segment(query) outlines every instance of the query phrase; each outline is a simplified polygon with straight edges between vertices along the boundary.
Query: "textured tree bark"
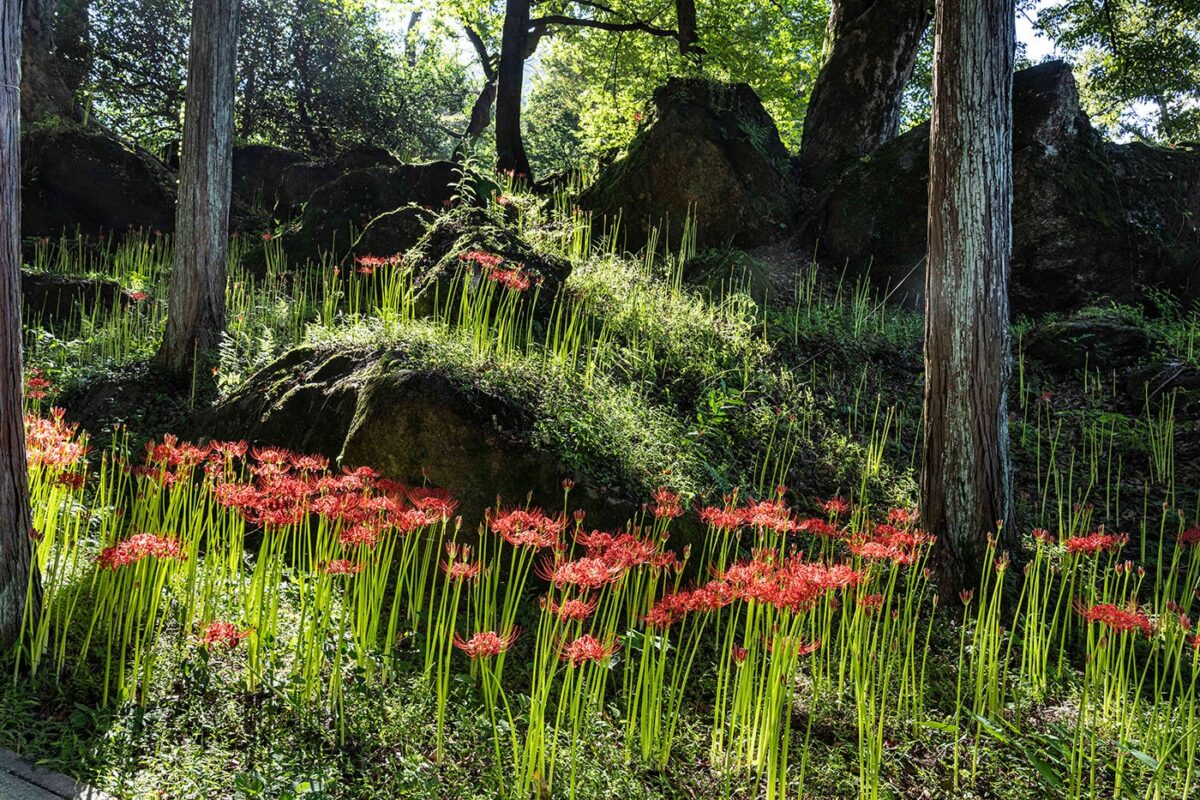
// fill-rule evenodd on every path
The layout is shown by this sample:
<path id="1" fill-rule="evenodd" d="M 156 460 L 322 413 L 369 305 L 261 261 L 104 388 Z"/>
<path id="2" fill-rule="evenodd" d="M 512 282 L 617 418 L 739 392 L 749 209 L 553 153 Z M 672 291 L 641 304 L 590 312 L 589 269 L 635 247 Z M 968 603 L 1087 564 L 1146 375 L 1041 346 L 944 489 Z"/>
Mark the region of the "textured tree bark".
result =
<path id="1" fill-rule="evenodd" d="M 22 29 L 20 0 L 4 0 L 0 7 L 0 381 L 0 648 L 11 644 L 19 634 L 31 567 L 31 526 L 23 416 L 23 379 L 21 347 L 20 264 L 20 176 L 19 161 L 21 33 Z"/>
<path id="2" fill-rule="evenodd" d="M 825 187 L 851 161 L 874 150 L 897 134 L 903 92 L 913 70 L 920 40 L 932 18 L 932 0 L 833 0 L 826 36 L 826 60 L 814 84 L 805 117 L 799 163 L 801 183 L 816 190 Z"/>
<path id="3" fill-rule="evenodd" d="M 695 0 L 676 0 L 676 9 L 678 36 L 678 46 L 680 54 L 686 55 L 697 49 L 698 36 L 697 27 L 697 18 Z"/>
<path id="4" fill-rule="evenodd" d="M 168 371 L 180 377 L 191 376 L 198 366 L 197 359 L 204 360 L 215 350 L 225 323 L 225 292 L 229 210 L 231 199 L 237 15 L 238 0 L 195 0 L 193 7 L 181 161 L 176 216 L 175 246 L 170 283 L 166 332 L 157 358 Z"/>
<path id="5" fill-rule="evenodd" d="M 54 53 L 54 22 L 57 0 L 24 0 L 21 4 L 22 39 L 21 62 L 21 111 L 24 122 L 32 122 L 58 115 L 71 116 L 74 112 L 74 97 L 63 78 Z"/>
<path id="6" fill-rule="evenodd" d="M 938 537 L 941 572 L 951 587 L 977 581 L 988 534 L 1009 517 L 1011 501 L 1006 392 L 1011 372 L 1008 293 L 1011 248 L 1012 156 L 1012 77 L 1014 53 L 1014 0 L 941 0 L 937 3 L 926 284 L 924 432 L 921 484 L 923 525 Z"/>
<path id="7" fill-rule="evenodd" d="M 532 183 L 532 175 L 521 132 L 521 105 L 523 77 L 530 23 L 530 0 L 507 0 L 502 35 L 501 50 L 497 74 L 497 83 L 495 107 L 495 139 L 498 171 L 510 171 Z"/>

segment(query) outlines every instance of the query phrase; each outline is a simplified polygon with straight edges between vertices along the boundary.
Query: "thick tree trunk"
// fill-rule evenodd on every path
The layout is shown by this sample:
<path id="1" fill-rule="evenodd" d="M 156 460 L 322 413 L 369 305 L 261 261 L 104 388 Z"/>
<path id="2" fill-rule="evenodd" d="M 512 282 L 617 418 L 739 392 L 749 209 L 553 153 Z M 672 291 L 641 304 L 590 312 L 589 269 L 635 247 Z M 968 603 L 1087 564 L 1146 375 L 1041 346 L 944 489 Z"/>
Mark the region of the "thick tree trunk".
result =
<path id="1" fill-rule="evenodd" d="M 851 161 L 872 151 L 897 134 L 903 91 L 911 75 L 921 37 L 931 21 L 932 0 L 833 0 L 826 38 L 827 58 L 814 84 L 805 117 L 800 158 L 800 179 L 806 187 L 822 189 Z"/>
<path id="2" fill-rule="evenodd" d="M 232 178 L 232 148 L 235 88 L 237 0 L 195 0 L 193 8 L 181 162 L 176 217 L 175 247 L 170 284 L 167 327 L 158 358 L 169 371 L 179 376 L 191 376 L 198 358 L 203 359 L 215 350 L 225 323 L 225 294 L 228 224 Z"/>
<path id="3" fill-rule="evenodd" d="M 54 52 L 54 18 L 58 0 L 22 0 L 21 105 L 22 118 L 27 123 L 58 115 L 71 116 L 74 112 L 74 97 L 64 80 Z"/>
<path id="4" fill-rule="evenodd" d="M 506 0 L 506 10 L 502 33 L 501 51 L 497 73 L 495 124 L 497 170 L 510 171 L 532 183 L 532 176 L 521 133 L 521 106 L 524 69 L 530 20 L 530 0 Z"/>
<path id="5" fill-rule="evenodd" d="M 0 215 L 0 648 L 11 644 L 19 634 L 31 567 L 31 526 L 23 416 L 23 378 L 21 348 L 20 266 L 20 171 L 19 167 L 21 16 L 19 0 L 4 0 L 0 8 L 0 209 L 4 210 Z"/>
<path id="6" fill-rule="evenodd" d="M 953 585 L 978 579 L 987 535 L 1009 518 L 1011 495 L 1006 392 L 1011 372 L 1008 289 L 1011 247 L 1012 157 L 1012 79 L 1014 52 L 1014 0 L 939 0 L 937 9 L 932 122 L 926 294 L 924 437 L 921 483 L 923 525 L 938 537 L 943 573 Z"/>

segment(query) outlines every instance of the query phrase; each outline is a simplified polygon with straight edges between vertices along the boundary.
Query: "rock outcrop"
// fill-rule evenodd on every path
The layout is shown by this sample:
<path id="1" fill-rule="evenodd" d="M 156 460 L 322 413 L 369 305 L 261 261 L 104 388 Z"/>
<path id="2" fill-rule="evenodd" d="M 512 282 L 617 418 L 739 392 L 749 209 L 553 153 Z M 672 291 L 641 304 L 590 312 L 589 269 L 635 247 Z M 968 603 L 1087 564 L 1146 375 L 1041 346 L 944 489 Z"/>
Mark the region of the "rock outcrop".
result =
<path id="1" fill-rule="evenodd" d="M 28 324 L 53 324 L 98 307 L 106 311 L 137 300 L 137 296 L 126 293 L 117 281 L 107 279 L 61 275 L 21 270 L 21 292 L 23 321 Z"/>
<path id="2" fill-rule="evenodd" d="M 452 203 L 461 177 L 460 168 L 451 162 L 438 161 L 422 164 L 366 167 L 345 172 L 314 191 L 308 198 L 296 223 L 296 229 L 285 240 L 285 246 L 290 256 L 297 259 L 316 259 L 329 254 L 337 261 L 351 250 L 353 244 L 375 218 L 409 205 L 440 210 Z"/>
<path id="3" fill-rule="evenodd" d="M 26 128 L 21 135 L 22 235 L 27 237 L 56 236 L 78 232 L 91 237 L 136 230 L 169 232 L 174 226 L 176 178 L 162 163 L 142 151 L 132 149 L 106 133 L 61 119 L 55 119 Z"/>
<path id="4" fill-rule="evenodd" d="M 571 477 L 580 483 L 572 495 L 573 504 L 586 509 L 590 526 L 622 526 L 637 506 L 590 491 L 585 477 L 571 473 L 555 456 L 530 444 L 531 412 L 511 400 L 456 380 L 436 370 L 412 368 L 386 351 L 344 351 L 298 348 L 255 375 L 237 393 L 196 422 L 197 435 L 241 439 L 323 454 L 342 467 L 370 466 L 392 480 L 418 485 L 428 482 L 450 491 L 460 502 L 459 509 L 467 529 L 472 531 L 499 496 L 505 503 L 524 504 L 527 498 L 551 510 L 561 507 L 563 478 Z"/>
<path id="5" fill-rule="evenodd" d="M 284 175 L 289 167 L 304 162 L 304 155 L 291 150 L 268 145 L 256 144 L 235 147 L 233 154 L 233 177 L 232 190 L 234 198 L 247 206 L 255 206 L 274 212 L 282 196 Z"/>
<path id="6" fill-rule="evenodd" d="M 581 206 L 610 221 L 620 217 L 624 247 L 634 251 L 646 246 L 652 228 L 660 228 L 660 244 L 668 239 L 677 247 L 687 218 L 693 217 L 700 246 L 754 246 L 779 236 L 793 223 L 797 208 L 796 190 L 788 154 L 771 118 L 752 89 L 744 84 L 729 85 L 704 80 L 674 78 L 654 93 L 654 110 L 622 158 L 605 170 L 580 198 Z"/>
<path id="7" fill-rule="evenodd" d="M 1200 299 L 1200 151 L 1103 142 L 1082 110 L 1070 66 L 1054 60 L 1017 73 L 1014 79 L 1014 156 L 1013 255 L 1010 293 L 1014 315 L 1069 310 L 1103 298 L 1124 302 L 1142 302 L 1147 287 L 1171 293 L 1185 302 Z M 881 147 L 849 169 L 830 192 L 807 233 L 824 261 L 870 274 L 878 284 L 896 291 L 893 297 L 918 306 L 922 299 L 928 179 L 929 125 L 925 123 Z"/>

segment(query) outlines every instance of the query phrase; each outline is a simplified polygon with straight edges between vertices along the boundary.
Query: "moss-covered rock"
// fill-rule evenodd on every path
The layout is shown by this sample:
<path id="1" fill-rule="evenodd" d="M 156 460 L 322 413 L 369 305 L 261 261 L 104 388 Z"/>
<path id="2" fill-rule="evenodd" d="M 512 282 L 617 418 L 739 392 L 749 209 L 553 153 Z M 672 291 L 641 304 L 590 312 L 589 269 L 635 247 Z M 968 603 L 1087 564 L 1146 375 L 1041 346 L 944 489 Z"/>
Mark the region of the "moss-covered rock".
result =
<path id="1" fill-rule="evenodd" d="M 754 91 L 745 84 L 724 84 L 706 80 L 674 78 L 654 93 L 654 111 L 623 157 L 606 170 L 581 196 L 581 206 L 614 221 L 620 215 L 624 245 L 634 251 L 646 245 L 652 227 L 662 230 L 662 240 L 678 245 L 687 217 L 694 217 L 699 244 L 707 246 L 729 245 L 752 246 L 778 236 L 792 224 L 796 211 L 796 196 L 789 157 L 772 120 Z"/>
<path id="2" fill-rule="evenodd" d="M 1146 360 L 1152 348 L 1152 339 L 1144 327 L 1115 313 L 1090 313 L 1044 322 L 1033 329 L 1024 340 L 1024 351 L 1026 355 L 1046 365 L 1070 372 L 1087 369 L 1108 372 L 1133 366 Z"/>
<path id="3" fill-rule="evenodd" d="M 270 211 L 275 210 L 283 192 L 283 175 L 288 168 L 305 160 L 302 154 L 284 148 L 261 144 L 235 146 L 233 151 L 232 166 L 232 190 L 234 198 L 245 205 L 260 207 Z"/>
<path id="4" fill-rule="evenodd" d="M 22 236 L 58 236 L 64 232 L 98 236 L 135 230 L 171 232 L 174 226 L 176 178 L 168 168 L 145 152 L 131 148 L 104 132 L 64 120 L 56 119 L 26 128 L 21 135 Z"/>
<path id="5" fill-rule="evenodd" d="M 479 272 L 479 264 L 465 261 L 460 257 L 474 250 L 499 256 L 509 265 L 520 265 L 521 272 L 529 278 L 532 287 L 527 293 L 532 297 L 536 288 L 538 297 L 553 298 L 570 273 L 570 262 L 534 248 L 510 227 L 498 221 L 482 209 L 464 206 L 438 217 L 408 252 L 406 262 L 415 272 L 414 285 L 419 296 L 431 295 L 436 285 L 445 286 L 463 267 Z M 549 309 L 549 299 L 539 305 L 544 309 Z"/>
<path id="6" fill-rule="evenodd" d="M 1049 62 L 1018 72 L 1014 78 L 1013 233 L 1011 301 L 1014 314 L 1077 309 L 1104 296 L 1122 302 L 1140 302 L 1145 284 L 1157 287 L 1186 300 L 1197 298 L 1200 286 L 1200 153 L 1137 145 L 1114 145 L 1103 142 L 1082 111 L 1070 66 L 1062 62 Z M 823 260 L 865 274 L 896 293 L 894 297 L 919 306 L 923 295 L 928 181 L 929 125 L 924 123 L 878 149 L 847 171 L 829 194 L 808 231 Z"/>
<path id="7" fill-rule="evenodd" d="M 556 455 L 533 444 L 530 433 L 535 412 L 514 399 L 459 380 L 437 369 L 419 368 L 385 350 L 332 350 L 303 347 L 295 349 L 252 377 L 238 392 L 194 421 L 191 432 L 198 437 L 245 439 L 255 444 L 283 446 L 302 452 L 319 452 L 344 467 L 370 466 L 392 480 L 418 485 L 428 482 L 449 490 L 460 502 L 459 511 L 471 531 L 500 497 L 506 503 L 523 504 L 528 500 L 552 510 L 562 506 L 562 480 L 569 477 L 580 483 L 572 495 L 573 506 L 585 508 L 592 526 L 621 526 L 637 509 L 637 504 L 603 493 L 588 483 L 587 477 L 566 467 Z"/>

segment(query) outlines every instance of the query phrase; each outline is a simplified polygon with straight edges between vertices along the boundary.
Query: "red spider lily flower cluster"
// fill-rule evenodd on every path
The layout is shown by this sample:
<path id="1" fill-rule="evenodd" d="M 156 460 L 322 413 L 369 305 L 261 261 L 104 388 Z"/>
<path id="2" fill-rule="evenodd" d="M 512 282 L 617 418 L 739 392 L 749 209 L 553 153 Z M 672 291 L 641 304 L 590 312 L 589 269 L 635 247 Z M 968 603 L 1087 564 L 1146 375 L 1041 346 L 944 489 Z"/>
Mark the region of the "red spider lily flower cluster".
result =
<path id="1" fill-rule="evenodd" d="M 517 292 L 523 292 L 530 288 L 532 282 L 523 264 L 509 265 L 503 257 L 499 255 L 480 250 L 471 250 L 461 253 L 458 257 L 460 261 L 477 265 L 486 277 L 490 280 Z"/>
<path id="2" fill-rule="evenodd" d="M 332 575 L 352 575 L 360 573 L 363 568 L 363 564 L 354 562 L 346 559 L 336 559 L 328 562 L 325 566 L 323 571 L 327 574 Z"/>
<path id="3" fill-rule="evenodd" d="M 661 551 L 656 542 L 631 533 L 612 534 L 599 531 L 588 533 L 579 532 L 575 536 L 576 543 L 584 546 L 587 556 L 603 560 L 609 567 L 620 570 L 627 570 L 647 565 L 660 569 L 674 569 L 680 566 L 678 556 L 670 551 Z"/>
<path id="4" fill-rule="evenodd" d="M 382 478 L 368 466 L 345 470 L 339 475 L 328 474 L 328 459 L 319 455 L 299 454 L 280 448 L 255 448 L 249 454 L 249 471 L 254 478 L 248 483 L 219 479 L 212 492 L 220 505 L 238 509 L 248 522 L 258 525 L 285 526 L 299 523 L 307 514 L 314 514 L 343 524 L 339 536 L 343 548 L 374 547 L 388 532 L 404 535 L 447 520 L 457 504 L 447 493 L 431 490 L 413 490 Z M 245 455 L 245 443 L 215 443 L 208 446 L 209 464 L 226 464 Z M 170 460 L 176 458 L 166 446 L 174 443 L 155 446 L 154 455 Z"/>
<path id="5" fill-rule="evenodd" d="M 182 560 L 186 558 L 178 540 L 165 536 L 149 533 L 141 533 L 133 536 L 117 544 L 105 548 L 96 558 L 101 569 L 114 570 L 137 563 L 148 557 Z"/>
<path id="6" fill-rule="evenodd" d="M 64 418 L 65 412 L 60 408 L 51 409 L 50 417 L 26 415 L 24 419 L 26 442 L 27 463 L 32 468 L 46 468 L 56 470 L 62 470 L 75 464 L 87 454 L 87 446 L 76 438 L 77 426 L 66 422 Z"/>
<path id="7" fill-rule="evenodd" d="M 560 589 L 571 587 L 584 590 L 598 589 L 617 580 L 623 572 L 622 568 L 613 566 L 603 559 L 592 557 L 584 557 L 568 561 L 561 561 L 546 559 L 539 563 L 536 569 L 538 575 Z"/>
<path id="8" fill-rule="evenodd" d="M 478 562 L 473 562 L 465 560 L 453 560 L 448 562 L 442 562 L 441 568 L 446 575 L 447 579 L 451 581 L 461 581 L 465 582 L 474 580 L 480 576 L 483 572 L 483 565 Z"/>
<path id="9" fill-rule="evenodd" d="M 885 600 L 882 594 L 869 594 L 863 596 L 858 599 L 858 604 L 863 610 L 869 614 L 874 611 L 882 608 Z"/>
<path id="10" fill-rule="evenodd" d="M 586 600 L 579 598 L 570 598 L 557 603 L 550 599 L 543 597 L 540 602 L 543 607 L 563 621 L 585 619 L 593 613 L 598 603 L 597 599 Z"/>
<path id="11" fill-rule="evenodd" d="M 874 526 L 870 534 L 862 533 L 853 536 L 848 544 L 850 551 L 855 555 L 867 561 L 890 561 L 897 564 L 908 565 L 914 563 L 920 555 L 922 549 L 934 543 L 933 537 L 918 529 L 902 529 L 888 523 L 879 523 Z"/>
<path id="12" fill-rule="evenodd" d="M 567 525 L 566 519 L 560 515 L 552 517 L 537 508 L 531 509 L 513 509 L 496 513 L 489 512 L 489 526 L 492 532 L 499 535 L 512 545 L 539 549 L 557 545 L 560 537 Z"/>
<path id="13" fill-rule="evenodd" d="M 451 640 L 454 646 L 465 653 L 470 659 L 486 659 L 495 657 L 507 651 L 515 641 L 519 633 L 519 629 L 514 628 L 506 635 L 502 636 L 494 631 L 484 631 L 475 634 L 468 639 L 464 639 L 456 633 Z"/>
<path id="14" fill-rule="evenodd" d="M 44 399 L 49 395 L 53 388 L 53 384 L 51 380 L 45 377 L 43 372 L 39 369 L 34 368 L 29 371 L 29 376 L 26 381 L 26 394 L 29 399 L 36 400 Z"/>
<path id="15" fill-rule="evenodd" d="M 361 274 L 369 275 L 374 273 L 377 269 L 387 266 L 394 266 L 400 264 L 403 260 L 403 254 L 395 254 L 387 257 L 368 255 L 357 258 L 358 270 Z"/>
<path id="16" fill-rule="evenodd" d="M 731 647 L 731 651 L 730 655 L 733 662 L 737 665 L 744 663 L 748 655 L 748 650 L 744 647 L 734 644 Z"/>
<path id="17" fill-rule="evenodd" d="M 1148 638 L 1154 634 L 1154 628 L 1150 619 L 1133 604 L 1125 608 L 1108 603 L 1095 604 L 1091 606 L 1085 606 L 1077 598 L 1074 602 L 1074 609 L 1089 622 L 1104 624 L 1113 630 L 1119 632 L 1139 631 Z"/>
<path id="18" fill-rule="evenodd" d="M 1065 546 L 1068 552 L 1074 554 L 1095 555 L 1101 552 L 1113 552 L 1118 551 L 1125 547 L 1130 537 L 1126 534 L 1107 534 L 1101 528 L 1094 532 L 1083 536 L 1073 536 L 1066 539 Z"/>
<path id="19" fill-rule="evenodd" d="M 744 506 L 736 507 L 736 496 L 727 496 L 722 507 L 711 506 L 701 509 L 699 516 L 708 526 L 721 530 L 732 530 L 740 528 L 752 528 L 786 533 L 797 529 L 798 524 L 794 520 L 792 514 L 782 499 L 782 492 L 777 492 L 777 498 L 759 501 L 749 500 Z"/>
<path id="20" fill-rule="evenodd" d="M 55 483 L 66 488 L 76 491 L 82 489 L 86 481 L 86 476 L 81 473 L 68 472 L 58 475 L 55 479 Z"/>
<path id="21" fill-rule="evenodd" d="M 225 621 L 214 621 L 202 627 L 200 641 L 203 646 L 210 649 L 215 646 L 222 645 L 231 650 L 236 648 L 249 634 L 249 629 L 239 629 L 235 624 Z"/>
<path id="22" fill-rule="evenodd" d="M 1177 540 L 1179 545 L 1188 546 L 1200 545 L 1200 527 L 1196 527 L 1181 532 Z"/>
<path id="23" fill-rule="evenodd" d="M 820 504 L 821 510 L 827 515 L 833 518 L 838 519 L 847 515 L 851 509 L 850 503 L 841 497 L 833 497 Z"/>
<path id="24" fill-rule="evenodd" d="M 672 492 L 665 487 L 659 487 L 652 495 L 651 511 L 655 518 L 659 519 L 679 517 L 683 514 L 682 502 L 678 494 Z"/>
<path id="25" fill-rule="evenodd" d="M 560 646 L 560 658 L 574 667 L 590 662 L 594 663 L 608 660 L 620 647 L 619 643 L 614 638 L 606 643 L 589 634 L 585 634 L 570 642 Z"/>
<path id="26" fill-rule="evenodd" d="M 752 559 L 733 565 L 703 586 L 666 595 L 658 601 L 644 619 L 647 625 L 660 628 L 670 626 L 690 613 L 702 613 L 716 610 L 737 601 L 769 604 L 779 609 L 796 613 L 813 607 L 822 598 L 835 591 L 856 586 L 865 575 L 847 564 L 833 564 L 805 561 L 801 553 L 782 559 L 773 551 L 757 552 Z"/>

